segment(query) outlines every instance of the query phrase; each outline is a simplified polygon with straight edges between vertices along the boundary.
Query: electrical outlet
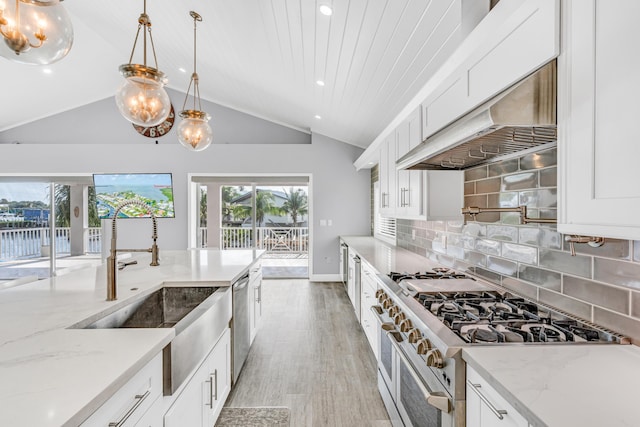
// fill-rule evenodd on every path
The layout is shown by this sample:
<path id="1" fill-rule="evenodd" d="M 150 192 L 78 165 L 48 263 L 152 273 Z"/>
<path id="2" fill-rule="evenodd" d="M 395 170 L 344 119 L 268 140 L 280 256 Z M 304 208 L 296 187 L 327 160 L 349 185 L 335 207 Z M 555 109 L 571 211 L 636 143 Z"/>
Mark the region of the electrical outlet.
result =
<path id="1" fill-rule="evenodd" d="M 440 243 L 443 249 L 446 249 L 447 242 L 447 238 L 446 234 L 442 234 L 440 237 Z"/>
<path id="2" fill-rule="evenodd" d="M 414 229 L 412 229 L 412 240 L 415 240 L 416 238 L 416 230 Z"/>

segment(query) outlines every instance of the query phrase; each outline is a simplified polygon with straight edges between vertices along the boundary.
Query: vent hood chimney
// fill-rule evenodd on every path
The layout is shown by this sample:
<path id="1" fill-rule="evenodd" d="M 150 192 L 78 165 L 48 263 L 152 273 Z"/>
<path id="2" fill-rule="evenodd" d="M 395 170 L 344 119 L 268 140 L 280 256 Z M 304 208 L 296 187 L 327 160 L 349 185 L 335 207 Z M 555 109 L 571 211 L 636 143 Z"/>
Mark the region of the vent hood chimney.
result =
<path id="1" fill-rule="evenodd" d="M 526 78 L 428 138 L 397 161 L 397 169 L 437 170 L 450 169 L 465 169 L 488 163 L 512 154 L 535 148 L 540 148 L 556 142 L 557 136 L 556 113 L 556 64 L 554 60 Z"/>

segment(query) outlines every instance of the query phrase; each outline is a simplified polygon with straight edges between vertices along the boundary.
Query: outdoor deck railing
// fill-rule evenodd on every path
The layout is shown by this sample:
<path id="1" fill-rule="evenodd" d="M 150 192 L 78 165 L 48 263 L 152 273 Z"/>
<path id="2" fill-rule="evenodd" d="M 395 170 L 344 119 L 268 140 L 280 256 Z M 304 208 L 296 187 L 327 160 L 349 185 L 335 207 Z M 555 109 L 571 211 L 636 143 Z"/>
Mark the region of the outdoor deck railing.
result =
<path id="1" fill-rule="evenodd" d="M 15 229 L 0 230 L 0 260 L 10 260 L 22 258 L 43 256 L 42 248 L 50 246 L 51 242 L 50 232 L 49 228 L 31 228 Z M 256 227 L 257 241 L 256 247 L 272 253 L 307 253 L 309 248 L 308 227 Z M 253 247 L 252 229 L 244 227 L 222 227 L 222 249 L 249 249 Z M 70 227 L 58 227 L 56 231 L 56 250 L 58 254 L 70 254 Z M 101 253 L 101 227 L 90 227 L 88 231 L 87 253 Z M 206 227 L 200 227 L 200 247 L 207 247 L 207 232 Z"/>
<path id="2" fill-rule="evenodd" d="M 0 230 L 0 260 L 9 260 L 28 257 L 36 257 L 43 256 L 42 247 L 50 247 L 51 241 L 50 230 L 47 228 L 33 228 L 13 229 L 8 229 Z M 56 249 L 57 253 L 62 254 L 70 253 L 70 237 L 69 239 L 70 228 L 66 227 L 61 227 L 55 229 L 56 241 Z M 88 238 L 87 253 L 101 253 L 101 227 L 90 227 L 88 231 Z"/>
<path id="3" fill-rule="evenodd" d="M 272 253 L 304 253 L 308 252 L 309 247 L 308 227 L 256 227 L 256 233 L 257 237 L 256 248 L 265 250 Z M 253 233 L 251 228 L 241 227 L 222 227 L 222 249 L 249 249 L 253 247 Z M 207 231 L 205 227 L 200 227 L 200 241 L 202 247 L 207 247 Z"/>

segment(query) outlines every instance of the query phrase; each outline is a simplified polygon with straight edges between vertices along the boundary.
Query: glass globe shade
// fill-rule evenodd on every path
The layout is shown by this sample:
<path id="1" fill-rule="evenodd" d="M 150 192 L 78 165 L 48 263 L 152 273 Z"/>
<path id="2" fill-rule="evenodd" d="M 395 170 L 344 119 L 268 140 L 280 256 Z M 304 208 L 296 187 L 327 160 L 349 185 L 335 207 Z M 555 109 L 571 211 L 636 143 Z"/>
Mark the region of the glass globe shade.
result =
<path id="1" fill-rule="evenodd" d="M 211 144 L 213 137 L 213 133 L 211 127 L 208 123 L 208 118 L 201 118 L 187 117 L 182 120 L 177 129 L 179 142 L 188 149 L 192 151 L 201 151 L 207 148 Z"/>
<path id="2" fill-rule="evenodd" d="M 17 18 L 15 2 L 7 0 L 0 0 L 0 8 L 3 17 L 7 20 L 7 24 L 2 26 L 2 30 L 8 36 L 3 36 L 3 41 L 0 45 L 0 56 L 19 63 L 34 65 L 44 65 L 53 63 L 65 57 L 71 49 L 74 35 L 71 19 L 59 0 L 22 0 L 18 1 L 19 21 Z M 46 38 L 40 47 L 31 47 L 30 45 L 40 45 L 40 40 L 36 37 L 35 33 L 42 33 Z M 18 21 L 20 26 L 15 26 Z"/>
<path id="3" fill-rule="evenodd" d="M 118 89 L 115 96 L 115 100 L 118 108 L 123 117 L 134 124 L 145 127 L 149 127 L 156 126 L 163 122 L 169 115 L 171 107 L 171 101 L 162 84 L 152 79 L 144 77 L 128 77 Z"/>

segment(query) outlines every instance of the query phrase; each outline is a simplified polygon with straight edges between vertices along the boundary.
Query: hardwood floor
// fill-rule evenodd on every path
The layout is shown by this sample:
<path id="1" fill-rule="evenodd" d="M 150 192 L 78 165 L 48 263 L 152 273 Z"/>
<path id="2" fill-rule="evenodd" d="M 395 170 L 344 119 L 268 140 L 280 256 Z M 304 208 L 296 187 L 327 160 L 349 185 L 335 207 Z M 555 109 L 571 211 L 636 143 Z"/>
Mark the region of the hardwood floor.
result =
<path id="1" fill-rule="evenodd" d="M 238 380 L 225 405 L 231 407 L 287 406 L 291 412 L 291 427 L 311 426 L 376 427 L 391 426 L 377 387 L 376 361 L 341 283 L 316 283 L 305 280 L 263 280 L 263 321 Z"/>

